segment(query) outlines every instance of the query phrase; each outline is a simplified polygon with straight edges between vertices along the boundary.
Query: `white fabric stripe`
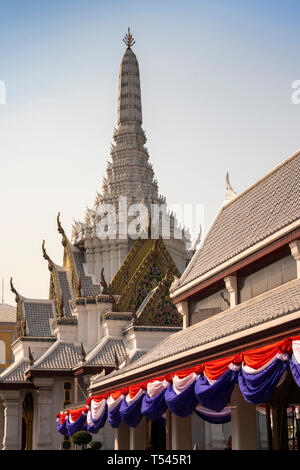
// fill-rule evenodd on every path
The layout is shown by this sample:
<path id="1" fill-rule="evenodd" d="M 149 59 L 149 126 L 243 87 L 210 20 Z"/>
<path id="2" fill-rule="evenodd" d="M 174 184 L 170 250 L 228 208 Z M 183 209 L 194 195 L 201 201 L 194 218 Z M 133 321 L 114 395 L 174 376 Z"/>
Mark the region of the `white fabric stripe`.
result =
<path id="1" fill-rule="evenodd" d="M 297 341 L 292 341 L 292 351 L 293 349 L 292 361 L 299 364 L 300 362 L 300 340 L 295 340 Z"/>
<path id="2" fill-rule="evenodd" d="M 89 410 L 87 414 L 87 423 L 89 426 L 93 426 L 93 422 L 91 416 L 91 411 Z"/>
<path id="3" fill-rule="evenodd" d="M 287 354 L 283 354 L 277 353 L 274 357 L 261 367 L 257 369 L 255 369 L 251 367 L 244 364 L 242 366 L 243 371 L 248 374 L 256 374 L 264 370 L 277 359 L 286 360 L 288 359 L 288 355 Z"/>
<path id="4" fill-rule="evenodd" d="M 180 379 L 178 376 L 174 375 L 173 378 L 173 388 L 176 394 L 178 395 L 194 382 L 197 380 L 198 376 L 196 373 L 191 373 L 193 374 L 190 374 L 184 378 Z"/>
<path id="5" fill-rule="evenodd" d="M 129 404 L 135 402 L 143 393 L 144 395 L 144 390 L 142 389 L 141 388 L 133 398 L 130 397 L 129 393 L 127 394 L 125 399 L 126 399 L 127 404 Z"/>
<path id="6" fill-rule="evenodd" d="M 196 406 L 196 410 L 200 412 L 205 413 L 207 415 L 214 415 L 218 412 L 216 412 L 210 409 L 204 407 L 199 404 Z M 223 410 L 219 412 L 220 416 L 222 414 L 226 414 L 231 411 L 231 407 L 229 406 L 228 406 L 223 409 Z"/>
<path id="7" fill-rule="evenodd" d="M 93 399 L 91 402 L 91 416 L 94 420 L 98 420 L 102 415 L 105 409 L 106 401 L 106 399 L 104 399 L 99 402 L 95 402 Z"/>
<path id="8" fill-rule="evenodd" d="M 241 369 L 241 365 L 237 365 L 237 364 L 230 363 L 228 367 L 231 370 L 235 372 L 239 371 Z"/>
<path id="9" fill-rule="evenodd" d="M 160 392 L 169 386 L 169 382 L 165 380 L 161 381 L 157 381 L 159 380 L 155 381 L 154 381 L 147 384 L 147 392 L 150 398 L 152 398 L 159 394 Z"/>
<path id="10" fill-rule="evenodd" d="M 122 394 L 115 400 L 113 399 L 111 395 L 110 394 L 107 400 L 107 403 L 109 410 L 113 410 L 116 406 L 117 407 L 120 402 L 124 399 L 124 395 Z"/>

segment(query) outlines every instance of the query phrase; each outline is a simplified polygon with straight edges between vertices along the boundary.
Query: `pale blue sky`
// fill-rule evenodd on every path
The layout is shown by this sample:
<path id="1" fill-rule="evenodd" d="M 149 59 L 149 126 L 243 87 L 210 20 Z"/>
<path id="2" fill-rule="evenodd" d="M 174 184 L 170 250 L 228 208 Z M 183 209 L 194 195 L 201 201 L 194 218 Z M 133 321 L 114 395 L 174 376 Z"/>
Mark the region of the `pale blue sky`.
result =
<path id="1" fill-rule="evenodd" d="M 5 81 L 7 88 L 7 105 L 0 105 L 1 204 L 1 222 L 0 275 L 5 277 L 5 301 L 14 302 L 8 287 L 9 276 L 13 276 L 16 287 L 25 297 L 48 297 L 49 273 L 41 252 L 41 242 L 45 237 L 47 250 L 55 262 L 62 263 L 62 249 L 56 227 L 56 214 L 61 211 L 64 228 L 70 234 L 73 217 L 82 219 L 86 204 L 92 206 L 96 190 L 100 190 L 116 119 L 119 64 L 125 49 L 122 38 L 129 25 L 136 40 L 134 49 L 140 64 L 144 126 L 148 139 L 147 145 L 161 192 L 170 203 L 204 203 L 206 230 L 224 200 L 225 174 L 229 170 L 233 187 L 239 193 L 300 147 L 300 106 L 291 103 L 291 82 L 300 78 L 299 43 L 300 1 L 282 0 L 238 1 L 230 0 L 166 1 L 36 0 L 0 0 L 0 79 Z"/>

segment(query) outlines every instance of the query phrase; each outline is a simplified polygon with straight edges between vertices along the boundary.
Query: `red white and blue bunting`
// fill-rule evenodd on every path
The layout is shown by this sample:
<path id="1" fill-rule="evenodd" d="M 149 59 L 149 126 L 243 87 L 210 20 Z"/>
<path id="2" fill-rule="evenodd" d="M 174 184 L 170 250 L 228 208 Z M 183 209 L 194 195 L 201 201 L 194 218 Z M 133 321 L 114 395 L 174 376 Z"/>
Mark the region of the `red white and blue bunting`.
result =
<path id="1" fill-rule="evenodd" d="M 132 427 L 136 427 L 139 423 L 143 416 L 152 421 L 164 421 L 165 414 L 168 409 L 180 417 L 185 417 L 190 415 L 194 412 L 203 419 L 212 423 L 224 423 L 230 421 L 231 416 L 228 404 L 235 385 L 238 384 L 245 400 L 252 404 L 261 404 L 267 401 L 274 390 L 284 379 L 284 372 L 290 370 L 298 387 L 300 387 L 300 336 L 289 338 L 283 341 L 257 349 L 250 350 L 237 355 L 201 364 L 195 367 L 179 371 L 135 384 L 131 386 L 89 398 L 85 407 L 74 410 L 63 411 L 57 414 L 57 429 L 60 433 L 70 435 L 79 430 L 87 430 L 92 433 L 97 433 L 106 422 L 116 429 L 122 421 Z"/>

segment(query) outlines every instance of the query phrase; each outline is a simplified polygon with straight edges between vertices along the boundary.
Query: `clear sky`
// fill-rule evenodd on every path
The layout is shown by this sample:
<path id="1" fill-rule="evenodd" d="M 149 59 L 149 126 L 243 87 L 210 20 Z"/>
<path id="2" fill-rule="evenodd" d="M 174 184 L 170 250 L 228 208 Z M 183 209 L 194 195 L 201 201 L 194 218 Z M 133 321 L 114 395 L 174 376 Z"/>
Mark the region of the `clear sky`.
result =
<path id="1" fill-rule="evenodd" d="M 13 276 L 16 288 L 26 297 L 48 297 L 49 273 L 42 256 L 41 243 L 45 237 L 48 253 L 56 263 L 62 264 L 62 248 L 56 228 L 56 214 L 60 211 L 64 228 L 70 235 L 73 218 L 82 219 L 86 205 L 92 206 L 96 191 L 100 191 L 117 116 L 117 99 L 119 64 L 125 49 L 122 39 L 129 25 L 137 43 L 133 47 L 140 64 L 143 112 L 143 123 L 148 139 L 147 145 L 161 192 L 169 203 L 204 203 L 206 231 L 224 200 L 226 170 L 230 172 L 232 186 L 239 193 L 300 147 L 300 105 L 291 104 L 291 82 L 300 79 L 299 32 L 300 1 L 286 0 L 180 0 L 113 0 L 0 0 L 0 80 L 6 81 L 7 103 L 0 106 L 1 212 L 0 276 L 5 278 L 5 302 L 14 302 L 8 286 L 9 277 Z"/>

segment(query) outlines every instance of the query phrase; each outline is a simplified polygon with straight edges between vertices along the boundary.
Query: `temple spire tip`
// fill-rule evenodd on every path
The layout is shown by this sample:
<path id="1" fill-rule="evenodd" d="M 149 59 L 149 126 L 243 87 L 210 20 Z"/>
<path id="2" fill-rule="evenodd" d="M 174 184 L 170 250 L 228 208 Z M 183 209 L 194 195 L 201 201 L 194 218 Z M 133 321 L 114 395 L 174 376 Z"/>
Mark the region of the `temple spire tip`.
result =
<path id="1" fill-rule="evenodd" d="M 128 27 L 128 31 L 125 36 L 124 35 L 123 41 L 127 46 L 127 48 L 131 48 L 131 46 L 135 44 L 135 41 L 130 31 L 130 27 Z"/>

